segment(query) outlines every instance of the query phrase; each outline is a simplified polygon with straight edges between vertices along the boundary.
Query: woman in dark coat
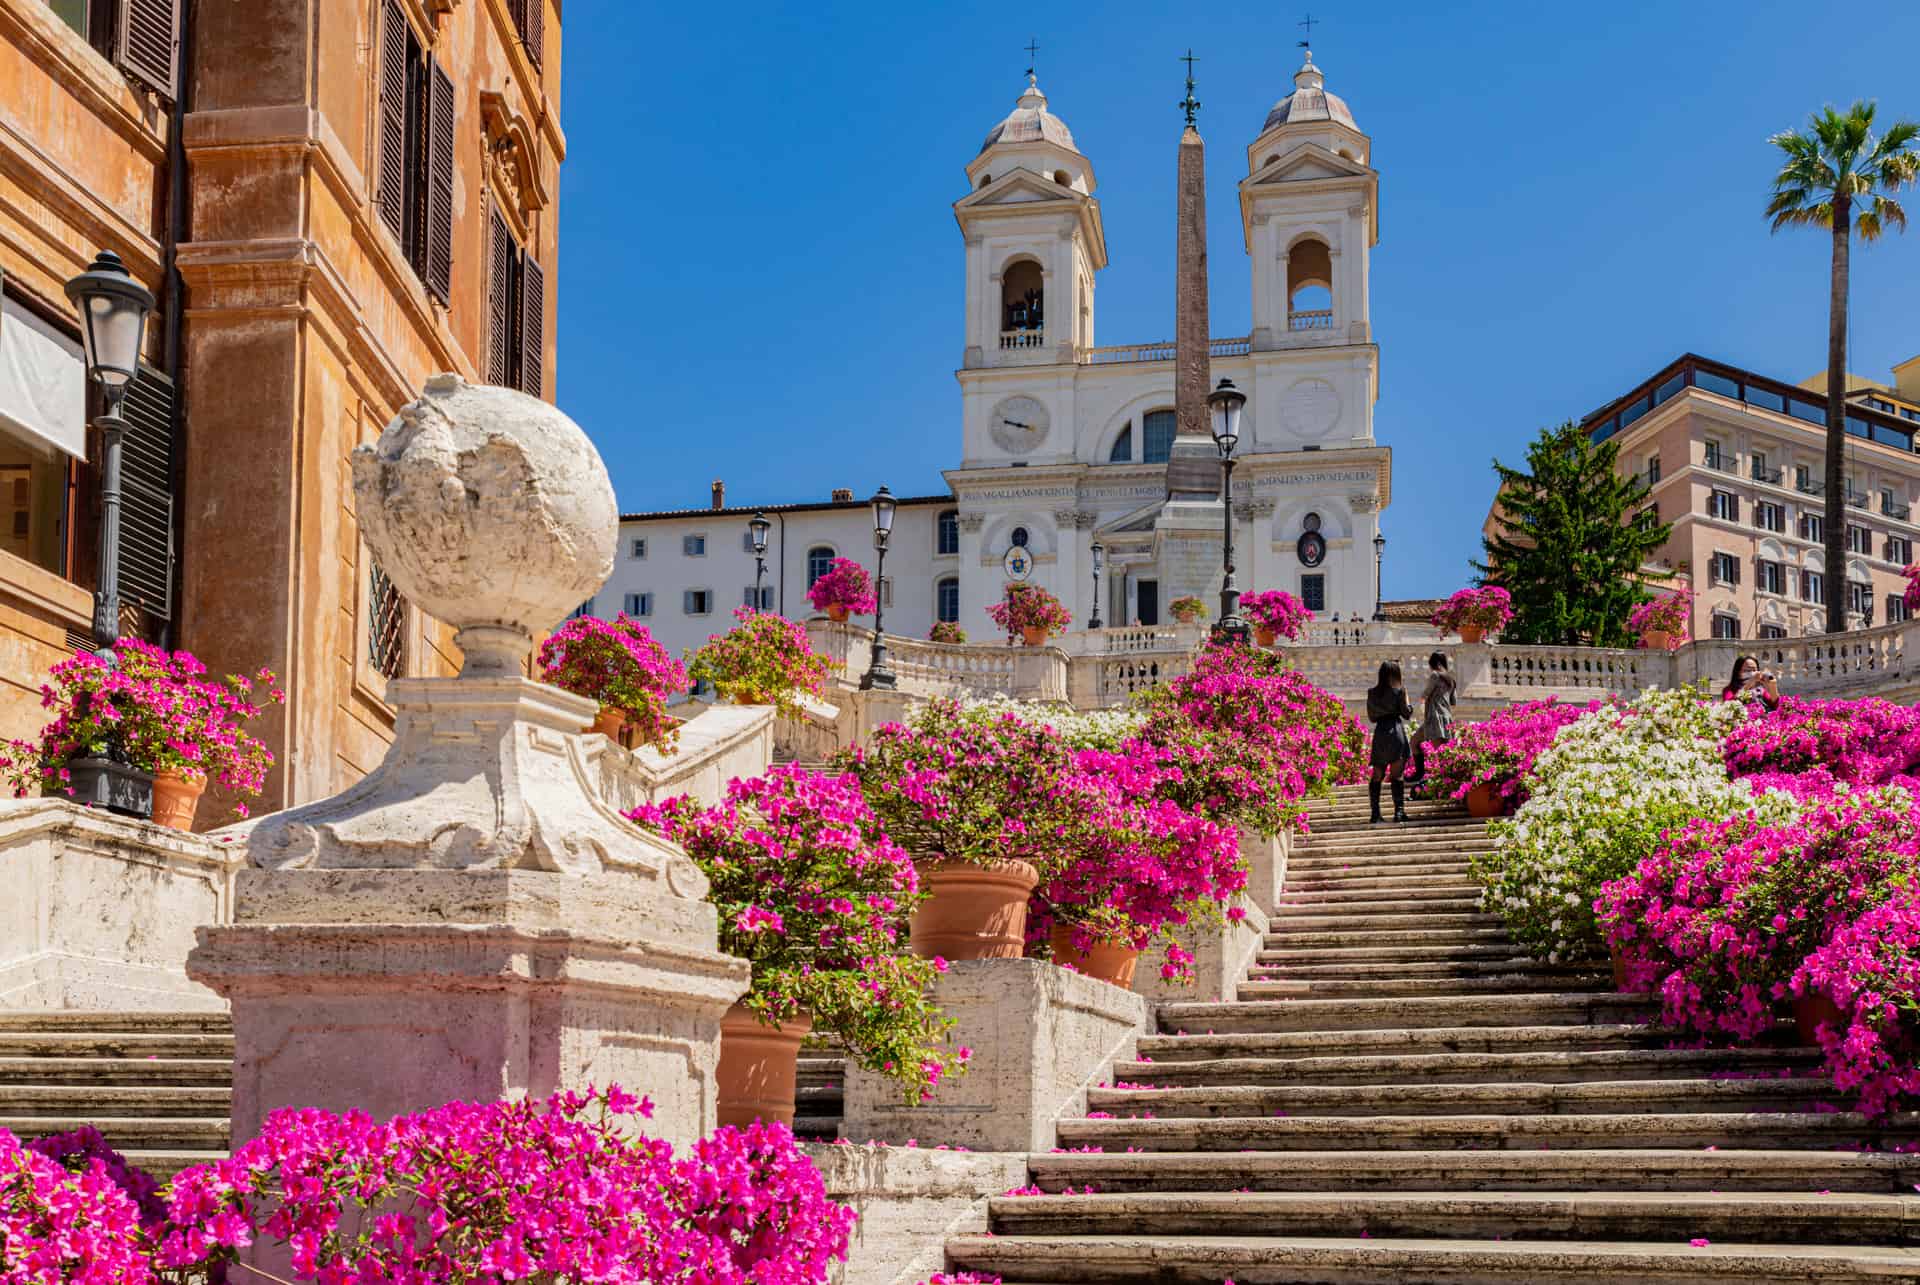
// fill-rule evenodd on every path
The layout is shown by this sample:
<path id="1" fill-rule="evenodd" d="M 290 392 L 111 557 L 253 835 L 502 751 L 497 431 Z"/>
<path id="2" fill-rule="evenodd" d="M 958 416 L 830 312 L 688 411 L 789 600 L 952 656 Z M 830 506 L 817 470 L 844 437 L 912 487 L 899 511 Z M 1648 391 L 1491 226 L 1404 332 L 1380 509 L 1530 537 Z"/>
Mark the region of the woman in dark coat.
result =
<path id="1" fill-rule="evenodd" d="M 1427 755 L 1431 746 L 1452 740 L 1453 708 L 1457 687 L 1446 653 L 1435 651 L 1429 658 L 1430 676 L 1424 695 L 1424 718 L 1414 737 L 1412 782 L 1418 785 L 1425 781 Z"/>
<path id="2" fill-rule="evenodd" d="M 1388 660 L 1380 665 L 1378 683 L 1367 693 L 1367 716 L 1373 727 L 1370 761 L 1371 773 L 1369 788 L 1372 823 L 1383 821 L 1380 804 L 1382 779 L 1390 779 L 1395 822 L 1405 821 L 1403 771 L 1411 754 L 1407 725 L 1413 711 L 1404 687 L 1401 670 L 1397 663 Z"/>

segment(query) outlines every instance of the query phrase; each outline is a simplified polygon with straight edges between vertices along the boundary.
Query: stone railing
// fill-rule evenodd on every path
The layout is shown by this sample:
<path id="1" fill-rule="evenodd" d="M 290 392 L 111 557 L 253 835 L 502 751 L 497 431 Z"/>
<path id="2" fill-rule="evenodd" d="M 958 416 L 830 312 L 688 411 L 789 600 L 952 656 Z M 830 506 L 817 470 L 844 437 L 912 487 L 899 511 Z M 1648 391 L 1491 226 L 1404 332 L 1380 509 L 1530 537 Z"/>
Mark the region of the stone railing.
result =
<path id="1" fill-rule="evenodd" d="M 667 754 L 651 746 L 629 751 L 603 737 L 585 737 L 587 762 L 596 774 L 601 796 L 623 813 L 638 805 L 688 793 L 708 807 L 719 801 L 730 779 L 761 775 L 773 758 L 775 714 L 773 706 L 693 705 L 673 711 L 684 719 L 674 752 Z"/>
<path id="2" fill-rule="evenodd" d="M 1304 310 L 1288 312 L 1289 331 L 1330 330 L 1335 326 L 1332 310 Z"/>
<path id="3" fill-rule="evenodd" d="M 1174 360 L 1175 354 L 1175 341 L 1163 341 L 1153 343 L 1082 348 L 1077 355 L 1078 364 L 1096 365 Z M 1209 341 L 1209 357 L 1216 358 L 1248 355 L 1252 346 L 1250 337 L 1215 338 Z"/>
<path id="4" fill-rule="evenodd" d="M 1020 699 L 1063 701 L 1067 700 L 1067 655 L 1055 647 L 1011 647 L 995 644 L 942 644 L 890 635 L 887 639 L 887 660 L 900 692 L 911 696 L 934 697 L 1001 694 Z M 855 688 L 872 661 L 872 631 L 815 617 L 806 624 L 814 649 L 826 655 L 836 665 L 842 685 Z"/>

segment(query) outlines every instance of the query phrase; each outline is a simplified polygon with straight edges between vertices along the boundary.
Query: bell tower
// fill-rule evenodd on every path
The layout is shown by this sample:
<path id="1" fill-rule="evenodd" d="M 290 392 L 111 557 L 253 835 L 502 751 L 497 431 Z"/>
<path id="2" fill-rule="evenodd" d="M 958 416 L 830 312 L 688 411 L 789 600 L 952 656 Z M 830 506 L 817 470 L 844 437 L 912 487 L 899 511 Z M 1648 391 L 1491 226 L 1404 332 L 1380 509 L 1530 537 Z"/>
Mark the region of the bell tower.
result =
<path id="1" fill-rule="evenodd" d="M 1078 352 L 1093 345 L 1094 275 L 1107 264 L 1104 233 L 1091 163 L 1079 152 L 1064 121 L 1048 110 L 1048 101 L 1032 73 L 1012 112 L 989 132 L 977 156 L 965 167 L 970 192 L 953 205 L 966 245 L 965 369 L 1074 363 Z"/>

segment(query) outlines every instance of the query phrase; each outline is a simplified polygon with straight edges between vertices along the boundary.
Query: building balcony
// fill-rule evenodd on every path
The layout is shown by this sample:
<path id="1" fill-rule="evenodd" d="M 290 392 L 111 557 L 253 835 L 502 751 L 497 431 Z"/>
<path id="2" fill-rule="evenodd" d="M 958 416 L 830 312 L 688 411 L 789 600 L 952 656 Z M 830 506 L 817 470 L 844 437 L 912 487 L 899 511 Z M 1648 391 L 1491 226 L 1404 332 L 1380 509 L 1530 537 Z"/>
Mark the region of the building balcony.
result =
<path id="1" fill-rule="evenodd" d="M 1077 360 L 1081 365 L 1101 365 L 1140 362 L 1171 361 L 1175 358 L 1176 344 L 1170 340 L 1156 343 L 1099 347 L 1080 349 Z M 1252 350 L 1250 337 L 1211 339 L 1209 345 L 1209 358 L 1244 356 Z"/>
<path id="2" fill-rule="evenodd" d="M 1000 334 L 1000 347 L 1003 351 L 1041 348 L 1045 346 L 1045 332 L 1043 328 L 1023 328 L 1011 330 L 1003 330 Z"/>
<path id="3" fill-rule="evenodd" d="M 1884 515 L 1902 521 L 1910 520 L 1912 506 L 1883 496 L 1882 505 L 1882 511 Z"/>
<path id="4" fill-rule="evenodd" d="M 1784 474 L 1782 468 L 1771 468 L 1757 462 L 1752 465 L 1752 476 L 1754 480 L 1765 484 L 1778 485 L 1782 483 Z"/>
<path id="5" fill-rule="evenodd" d="M 1825 484 L 1823 480 L 1808 478 L 1796 479 L 1795 489 L 1801 494 L 1816 497 L 1823 496 L 1825 491 Z"/>
<path id="6" fill-rule="evenodd" d="M 1703 458 L 1703 466 L 1710 470 L 1732 475 L 1736 475 L 1738 471 L 1734 461 L 1729 457 L 1714 455 L 1708 455 Z"/>
<path id="7" fill-rule="evenodd" d="M 1319 310 L 1290 311 L 1288 315 L 1288 327 L 1291 332 L 1330 330 L 1334 329 L 1334 318 L 1332 310 Z"/>
<path id="8" fill-rule="evenodd" d="M 1863 492 L 1848 490 L 1845 494 L 1845 503 L 1850 507 L 1865 510 L 1870 507 L 1871 499 L 1869 495 Z"/>

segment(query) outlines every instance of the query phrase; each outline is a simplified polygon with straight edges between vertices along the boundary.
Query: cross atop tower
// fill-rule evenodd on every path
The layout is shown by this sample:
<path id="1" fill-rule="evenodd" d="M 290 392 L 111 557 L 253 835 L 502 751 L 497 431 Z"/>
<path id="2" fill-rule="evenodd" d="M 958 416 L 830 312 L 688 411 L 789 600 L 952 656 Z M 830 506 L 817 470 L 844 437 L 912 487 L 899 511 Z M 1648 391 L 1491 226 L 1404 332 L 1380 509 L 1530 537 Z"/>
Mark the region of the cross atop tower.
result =
<path id="1" fill-rule="evenodd" d="M 1310 48 L 1311 42 L 1311 33 L 1313 26 L 1323 21 L 1314 19 L 1309 11 L 1303 20 L 1297 24 L 1306 30 L 1306 38 L 1299 42 L 1300 47 Z"/>
<path id="2" fill-rule="evenodd" d="M 1034 79 L 1036 74 L 1038 44 L 1036 40 L 1030 38 L 1030 44 L 1025 48 L 1029 54 L 1029 66 L 1026 71 L 1030 79 Z"/>
<path id="3" fill-rule="evenodd" d="M 1193 63 L 1197 61 L 1190 48 L 1181 60 L 1187 63 L 1187 75 L 1185 84 L 1186 96 L 1178 105 L 1185 111 L 1185 122 L 1190 128 L 1196 124 L 1196 114 L 1201 105 L 1194 97 L 1193 92 L 1196 83 L 1193 77 Z"/>

